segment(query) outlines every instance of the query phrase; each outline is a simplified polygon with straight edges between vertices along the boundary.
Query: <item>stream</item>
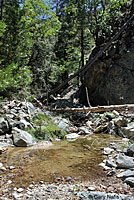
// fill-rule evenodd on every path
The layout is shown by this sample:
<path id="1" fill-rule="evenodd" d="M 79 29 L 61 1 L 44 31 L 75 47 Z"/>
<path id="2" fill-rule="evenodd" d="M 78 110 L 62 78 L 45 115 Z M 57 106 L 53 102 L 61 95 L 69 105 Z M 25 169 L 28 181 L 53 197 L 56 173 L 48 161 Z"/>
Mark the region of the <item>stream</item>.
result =
<path id="1" fill-rule="evenodd" d="M 26 187 L 32 183 L 36 183 L 42 181 L 51 183 L 60 181 L 65 180 L 69 177 L 74 180 L 83 181 L 92 180 L 98 178 L 106 177 L 106 174 L 102 168 L 98 164 L 105 158 L 102 154 L 102 149 L 110 143 L 117 141 L 121 139 L 114 136 L 106 134 L 94 134 L 87 137 L 81 137 L 74 141 L 69 141 L 65 140 L 57 141 L 53 142 L 53 144 L 45 142 L 40 144 L 40 143 L 34 146 L 25 148 L 15 147 L 10 147 L 6 152 L 1 155 L 0 160 L 3 163 L 7 170 L 6 171 L 2 171 L 1 175 L 6 177 L 12 181 L 12 187 Z"/>

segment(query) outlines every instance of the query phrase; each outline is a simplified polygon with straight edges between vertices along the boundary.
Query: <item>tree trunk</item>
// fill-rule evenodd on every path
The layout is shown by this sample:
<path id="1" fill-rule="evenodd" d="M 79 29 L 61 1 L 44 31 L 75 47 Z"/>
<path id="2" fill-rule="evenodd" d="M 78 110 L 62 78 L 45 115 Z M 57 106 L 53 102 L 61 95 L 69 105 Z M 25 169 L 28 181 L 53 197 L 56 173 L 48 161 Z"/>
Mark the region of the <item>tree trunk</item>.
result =
<path id="1" fill-rule="evenodd" d="M 49 97 L 52 94 L 54 94 L 58 92 L 60 90 L 70 81 L 74 78 L 79 75 L 82 76 L 83 76 L 84 73 L 88 70 L 91 65 L 95 63 L 95 62 L 105 51 L 106 50 L 107 50 L 112 43 L 114 41 L 115 41 L 124 30 L 127 26 L 133 19 L 134 17 L 134 13 L 130 18 L 120 29 L 113 37 L 110 41 L 106 43 L 107 44 L 103 47 L 104 48 L 100 50 L 92 59 L 88 61 L 86 65 L 83 65 L 85 66 L 77 71 L 62 83 L 56 88 L 49 92 L 48 95 Z M 46 97 L 46 95 L 43 96 Z"/>
<path id="2" fill-rule="evenodd" d="M 3 0 L 1 0 L 0 11 L 0 20 L 2 20 L 3 7 Z"/>
<path id="3" fill-rule="evenodd" d="M 84 66 L 84 34 L 83 25 L 81 23 L 81 59 L 82 69 Z"/>

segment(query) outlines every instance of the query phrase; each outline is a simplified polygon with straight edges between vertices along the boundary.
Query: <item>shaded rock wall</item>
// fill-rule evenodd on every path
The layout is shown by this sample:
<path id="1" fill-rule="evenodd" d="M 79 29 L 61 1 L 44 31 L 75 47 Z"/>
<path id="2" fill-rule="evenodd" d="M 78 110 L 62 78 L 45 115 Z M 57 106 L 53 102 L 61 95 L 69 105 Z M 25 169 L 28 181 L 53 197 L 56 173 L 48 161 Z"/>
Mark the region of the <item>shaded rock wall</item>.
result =
<path id="1" fill-rule="evenodd" d="M 88 89 L 89 98 L 91 105 L 100 105 L 117 104 L 134 103 L 134 22 L 132 22 L 130 26 L 124 31 L 118 40 L 114 42 L 110 48 L 96 61 L 84 75 L 82 79 L 82 86 L 80 90 L 80 102 L 82 103 L 86 103 L 87 99 L 86 100 L 85 87 L 89 88 Z M 103 47 L 96 47 L 93 51 L 89 59 L 95 55 L 98 50 L 102 48 Z"/>

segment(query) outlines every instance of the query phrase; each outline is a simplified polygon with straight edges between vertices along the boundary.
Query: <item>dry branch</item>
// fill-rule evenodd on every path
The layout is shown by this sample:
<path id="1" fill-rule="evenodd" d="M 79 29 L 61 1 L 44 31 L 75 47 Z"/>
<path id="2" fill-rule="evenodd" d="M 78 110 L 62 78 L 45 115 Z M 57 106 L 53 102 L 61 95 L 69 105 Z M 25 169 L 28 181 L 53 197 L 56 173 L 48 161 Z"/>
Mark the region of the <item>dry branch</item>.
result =
<path id="1" fill-rule="evenodd" d="M 61 109 L 63 108 L 55 109 L 49 109 L 50 111 L 55 112 L 103 112 L 116 110 L 117 111 L 134 111 L 134 104 L 126 104 L 124 105 L 117 105 L 103 106 L 91 107 L 75 108 L 69 108 Z"/>

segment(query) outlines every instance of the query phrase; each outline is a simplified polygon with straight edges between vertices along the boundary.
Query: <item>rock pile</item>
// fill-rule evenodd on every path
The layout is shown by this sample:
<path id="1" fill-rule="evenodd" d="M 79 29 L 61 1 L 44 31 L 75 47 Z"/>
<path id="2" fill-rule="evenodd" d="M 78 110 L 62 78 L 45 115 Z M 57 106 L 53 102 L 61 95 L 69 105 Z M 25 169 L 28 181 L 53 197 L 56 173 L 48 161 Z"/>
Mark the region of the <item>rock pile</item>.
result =
<path id="1" fill-rule="evenodd" d="M 3 102 L 0 105 L 0 146 L 14 145 L 17 146 L 28 146 L 33 144 L 34 142 L 34 138 L 26 131 L 25 130 L 34 128 L 32 123 L 30 119 L 35 116 L 39 113 L 43 113 L 42 112 L 39 108 L 34 107 L 32 103 L 28 102 L 24 102 L 16 101 L 15 100 L 10 102 L 9 101 Z"/>
<path id="2" fill-rule="evenodd" d="M 113 112 L 105 112 L 102 114 L 98 113 L 94 114 L 89 114 L 92 116 L 89 116 L 89 120 L 87 120 L 86 124 L 92 132 L 97 133 L 106 133 L 116 135 L 121 137 L 128 138 L 132 140 L 134 137 L 134 118 L 133 113 L 121 112 L 120 113 L 116 111 L 111 111 Z"/>
<path id="3" fill-rule="evenodd" d="M 35 138 L 30 134 L 27 131 L 31 129 L 35 130 L 41 128 L 36 124 L 31 121 L 37 118 L 40 113 L 44 116 L 48 116 L 52 119 L 52 123 L 53 123 L 59 127 L 59 130 L 54 134 L 57 136 L 56 134 L 60 134 L 59 132 L 66 131 L 64 132 L 71 133 L 68 136 L 69 139 L 74 139 L 80 136 L 77 134 L 78 130 L 70 121 L 64 118 L 60 117 L 55 117 L 52 112 L 51 114 L 49 111 L 44 111 L 38 107 L 36 107 L 30 102 L 24 101 L 26 102 L 22 102 L 14 100 L 14 101 L 9 102 L 9 101 L 2 102 L 0 105 L 0 146 L 4 146 L 13 145 L 21 147 L 24 147 L 32 145 L 35 143 Z M 46 129 L 46 125 L 48 125 L 47 121 L 46 124 L 42 122 L 41 127 L 42 129 Z M 46 139 L 50 139 L 47 136 Z M 0 152 L 2 151 L 1 149 Z"/>
<path id="4" fill-rule="evenodd" d="M 121 178 L 124 182 L 125 183 L 129 185 L 130 187 L 134 187 L 134 144 L 129 145 L 129 140 L 127 139 L 123 139 L 120 143 L 120 144 L 115 143 L 111 143 L 110 146 L 103 149 L 103 154 L 107 156 L 107 157 L 102 163 L 98 164 L 103 167 L 107 172 L 107 176 L 111 176 L 115 175 L 117 178 Z M 128 147 L 124 147 L 127 146 L 128 144 Z"/>

